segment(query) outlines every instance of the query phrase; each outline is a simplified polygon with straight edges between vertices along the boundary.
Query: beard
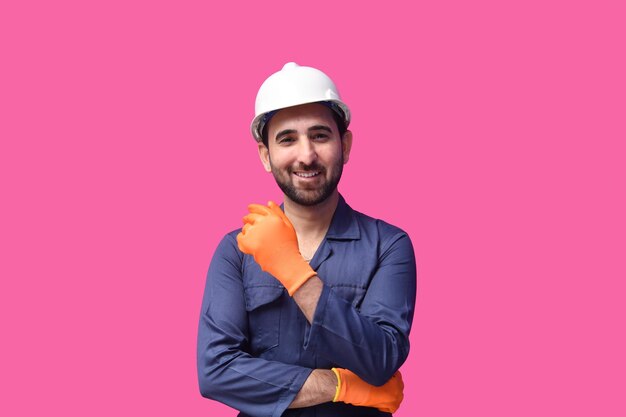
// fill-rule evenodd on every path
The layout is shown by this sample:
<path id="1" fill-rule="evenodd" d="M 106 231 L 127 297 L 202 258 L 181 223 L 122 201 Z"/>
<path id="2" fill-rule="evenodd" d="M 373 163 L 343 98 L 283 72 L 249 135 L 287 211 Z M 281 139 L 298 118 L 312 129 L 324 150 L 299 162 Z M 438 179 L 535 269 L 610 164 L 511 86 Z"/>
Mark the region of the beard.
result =
<path id="1" fill-rule="evenodd" d="M 298 204 L 304 206 L 314 206 L 323 202 L 331 196 L 336 189 L 342 174 L 343 166 L 343 155 L 332 167 L 332 176 L 317 188 L 304 190 L 295 188 L 293 181 L 293 171 L 319 171 L 321 176 L 325 177 L 326 169 L 322 166 L 316 163 L 309 165 L 300 164 L 296 167 L 290 167 L 286 170 L 287 174 L 287 178 L 283 178 L 283 173 L 271 165 L 272 173 L 279 187 L 282 191 L 289 199 Z"/>

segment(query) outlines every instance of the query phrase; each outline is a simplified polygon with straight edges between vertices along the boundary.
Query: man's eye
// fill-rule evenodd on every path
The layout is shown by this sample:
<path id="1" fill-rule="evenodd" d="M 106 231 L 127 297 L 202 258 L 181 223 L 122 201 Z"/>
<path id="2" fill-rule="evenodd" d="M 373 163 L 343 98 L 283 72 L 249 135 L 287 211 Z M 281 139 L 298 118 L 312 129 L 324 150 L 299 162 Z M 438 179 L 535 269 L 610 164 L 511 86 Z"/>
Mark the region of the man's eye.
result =
<path id="1" fill-rule="evenodd" d="M 329 136 L 323 133 L 316 133 L 318 134 L 314 134 L 313 137 L 315 139 L 325 139 Z"/>
<path id="2" fill-rule="evenodd" d="M 292 142 L 293 142 L 293 138 L 289 137 L 285 137 L 278 140 L 279 144 L 288 144 Z"/>

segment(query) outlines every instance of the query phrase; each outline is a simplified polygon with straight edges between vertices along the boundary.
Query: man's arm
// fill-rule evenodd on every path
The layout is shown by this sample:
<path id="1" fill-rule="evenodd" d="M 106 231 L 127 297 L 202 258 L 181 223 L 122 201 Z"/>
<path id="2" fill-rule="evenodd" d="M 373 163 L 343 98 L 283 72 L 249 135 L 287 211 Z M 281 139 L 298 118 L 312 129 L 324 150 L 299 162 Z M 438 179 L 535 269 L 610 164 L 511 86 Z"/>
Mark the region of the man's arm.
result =
<path id="1" fill-rule="evenodd" d="M 397 371 L 383 386 L 378 387 L 368 384 L 351 371 L 334 367 L 331 371 L 325 370 L 314 370 L 309 376 L 307 380 L 289 408 L 307 407 L 331 401 L 339 401 L 358 406 L 373 407 L 385 412 L 393 413 L 398 409 L 403 399 L 404 386 L 401 373 Z"/>
<path id="2" fill-rule="evenodd" d="M 293 295 L 293 299 L 296 303 L 306 318 L 309 323 L 313 323 L 313 319 L 324 285 L 323 281 L 316 275 L 303 284 Z"/>
<path id="3" fill-rule="evenodd" d="M 249 344 L 248 319 L 245 304 L 241 271 L 242 254 L 237 249 L 236 243 L 232 235 L 227 235 L 218 245 L 210 265 L 203 301 L 199 327 L 197 357 L 199 385 L 202 396 L 218 401 L 251 415 L 280 416 L 300 391 L 312 371 L 308 368 L 253 357 L 246 351 Z"/>
<path id="4" fill-rule="evenodd" d="M 380 263 L 370 282 L 365 296 L 358 309 L 325 284 L 317 277 L 310 279 L 294 295 L 294 299 L 308 318 L 312 312 L 311 328 L 304 345 L 343 368 L 349 369 L 370 384 L 380 386 L 389 380 L 406 359 L 409 351 L 409 334 L 412 322 L 415 301 L 416 283 L 416 271 L 413 247 L 407 234 L 401 232 L 388 239 L 383 248 Z"/>

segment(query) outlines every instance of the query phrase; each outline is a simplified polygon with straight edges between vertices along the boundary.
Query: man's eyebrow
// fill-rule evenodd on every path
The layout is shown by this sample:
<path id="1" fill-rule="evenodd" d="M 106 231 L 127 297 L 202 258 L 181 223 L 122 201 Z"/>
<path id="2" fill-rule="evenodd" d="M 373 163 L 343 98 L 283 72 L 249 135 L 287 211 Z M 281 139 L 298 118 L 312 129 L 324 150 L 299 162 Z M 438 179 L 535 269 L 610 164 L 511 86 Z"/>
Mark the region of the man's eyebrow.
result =
<path id="1" fill-rule="evenodd" d="M 296 133 L 296 130 L 292 129 L 286 129 L 281 131 L 276 134 L 275 139 L 277 139 L 281 136 L 289 134 Z"/>
<path id="2" fill-rule="evenodd" d="M 315 130 L 324 130 L 330 133 L 332 133 L 332 132 L 331 128 L 325 125 L 315 125 L 313 126 L 308 128 L 308 130 L 309 132 Z"/>

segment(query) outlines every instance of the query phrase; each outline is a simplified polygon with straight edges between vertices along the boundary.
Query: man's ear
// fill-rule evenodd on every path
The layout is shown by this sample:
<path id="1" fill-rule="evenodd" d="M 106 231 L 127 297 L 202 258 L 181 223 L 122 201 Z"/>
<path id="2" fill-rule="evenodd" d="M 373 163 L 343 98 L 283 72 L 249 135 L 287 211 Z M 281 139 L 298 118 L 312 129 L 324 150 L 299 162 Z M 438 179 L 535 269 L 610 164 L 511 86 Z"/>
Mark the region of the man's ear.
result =
<path id="1" fill-rule="evenodd" d="M 263 142 L 258 142 L 258 148 L 259 156 L 266 172 L 271 172 L 271 167 L 269 157 L 269 151 L 268 149 Z"/>
<path id="2" fill-rule="evenodd" d="M 352 141 L 353 137 L 351 130 L 347 130 L 344 134 L 342 138 L 342 148 L 344 165 L 348 162 L 352 145 Z"/>

